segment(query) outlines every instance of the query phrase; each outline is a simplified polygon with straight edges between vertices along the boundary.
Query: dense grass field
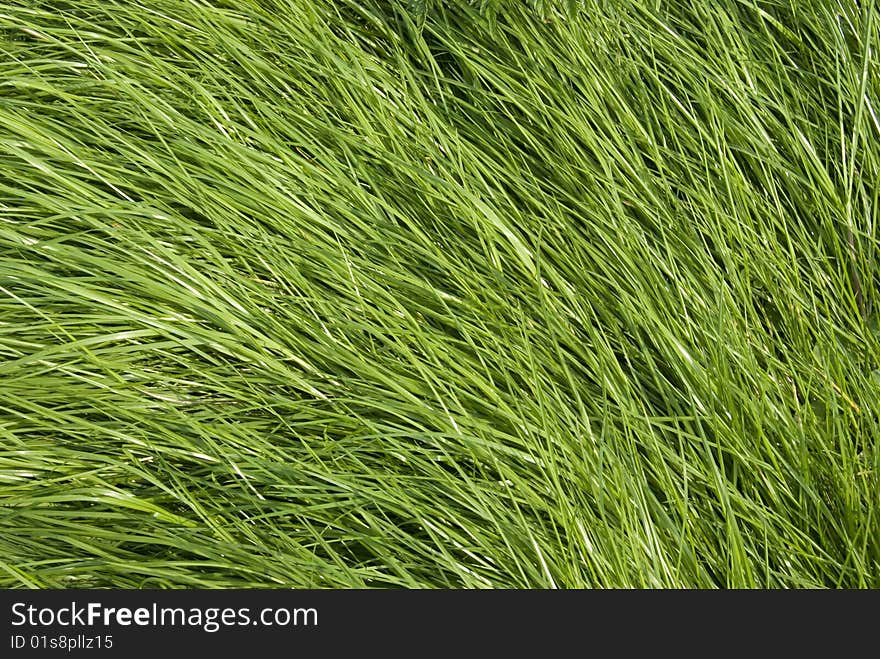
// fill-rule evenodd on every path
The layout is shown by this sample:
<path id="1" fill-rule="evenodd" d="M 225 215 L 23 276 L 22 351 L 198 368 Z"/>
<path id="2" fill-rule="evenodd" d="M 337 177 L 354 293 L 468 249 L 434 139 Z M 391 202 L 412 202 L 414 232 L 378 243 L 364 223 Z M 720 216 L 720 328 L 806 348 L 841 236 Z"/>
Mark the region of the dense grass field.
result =
<path id="1" fill-rule="evenodd" d="M 880 587 L 880 3 L 873 0 L 604 0 L 525 2 L 324 0 L 0 0 L 0 587 Z"/>

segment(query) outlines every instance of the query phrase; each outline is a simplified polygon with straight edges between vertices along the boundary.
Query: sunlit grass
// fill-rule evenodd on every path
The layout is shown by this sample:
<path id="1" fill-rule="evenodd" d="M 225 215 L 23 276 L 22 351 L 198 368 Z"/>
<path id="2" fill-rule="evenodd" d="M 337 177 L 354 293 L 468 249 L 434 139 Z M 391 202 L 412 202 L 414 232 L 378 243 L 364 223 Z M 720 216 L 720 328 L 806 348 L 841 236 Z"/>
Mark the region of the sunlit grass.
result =
<path id="1" fill-rule="evenodd" d="M 878 277 L 880 202 L 880 18 L 876 1 L 658 0 L 469 4 L 464 0 L 398 3 L 375 0 L 87 0 L 0 2 L 0 587 L 880 587 L 880 345 Z"/>

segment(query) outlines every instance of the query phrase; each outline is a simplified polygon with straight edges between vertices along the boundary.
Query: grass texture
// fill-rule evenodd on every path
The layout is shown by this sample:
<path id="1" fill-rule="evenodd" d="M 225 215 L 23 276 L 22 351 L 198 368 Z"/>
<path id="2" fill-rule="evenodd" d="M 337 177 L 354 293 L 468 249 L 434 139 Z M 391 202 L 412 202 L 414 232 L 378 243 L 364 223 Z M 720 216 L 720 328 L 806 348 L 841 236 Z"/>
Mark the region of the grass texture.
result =
<path id="1" fill-rule="evenodd" d="M 880 197 L 880 5 L 874 0 L 594 0 L 554 3 L 339 0 L 0 0 L 0 587 L 416 587 L 880 587 Z"/>

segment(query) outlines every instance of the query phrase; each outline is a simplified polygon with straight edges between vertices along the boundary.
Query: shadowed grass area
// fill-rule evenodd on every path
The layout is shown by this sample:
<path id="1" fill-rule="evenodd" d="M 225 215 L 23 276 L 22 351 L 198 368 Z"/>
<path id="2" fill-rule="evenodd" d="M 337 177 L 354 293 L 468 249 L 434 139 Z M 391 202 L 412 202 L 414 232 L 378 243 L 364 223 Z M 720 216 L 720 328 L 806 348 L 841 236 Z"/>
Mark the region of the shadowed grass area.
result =
<path id="1" fill-rule="evenodd" d="M 880 587 L 880 252 L 880 6 L 875 0 L 587 0 L 582 3 L 381 2 L 377 0 L 85 0 L 77 2 L 0 0 L 0 587 Z"/>

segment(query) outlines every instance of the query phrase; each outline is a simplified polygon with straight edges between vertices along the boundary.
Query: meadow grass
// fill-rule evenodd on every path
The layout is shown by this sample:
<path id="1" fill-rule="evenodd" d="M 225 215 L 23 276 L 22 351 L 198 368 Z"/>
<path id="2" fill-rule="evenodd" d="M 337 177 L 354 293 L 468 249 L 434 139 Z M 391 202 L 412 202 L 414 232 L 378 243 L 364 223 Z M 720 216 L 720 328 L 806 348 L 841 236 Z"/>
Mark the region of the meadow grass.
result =
<path id="1" fill-rule="evenodd" d="M 880 233 L 880 4 L 874 0 L 602 0 L 526 3 L 409 0 L 0 0 L 0 587 L 880 587 Z"/>

